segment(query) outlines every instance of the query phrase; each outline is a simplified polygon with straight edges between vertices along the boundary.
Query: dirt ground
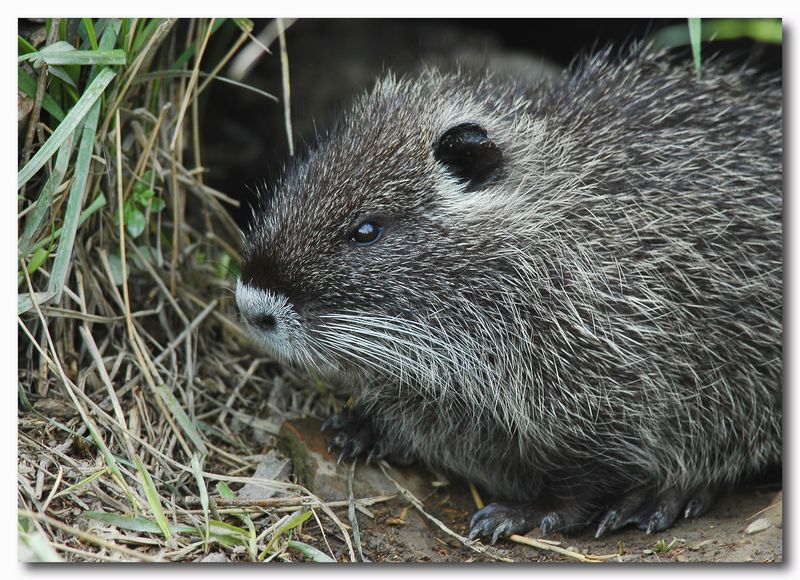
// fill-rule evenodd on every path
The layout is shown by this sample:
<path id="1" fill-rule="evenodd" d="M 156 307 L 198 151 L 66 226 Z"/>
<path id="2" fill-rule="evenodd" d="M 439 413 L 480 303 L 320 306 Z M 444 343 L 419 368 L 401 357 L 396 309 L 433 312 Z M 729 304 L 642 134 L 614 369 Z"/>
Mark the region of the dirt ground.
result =
<path id="1" fill-rule="evenodd" d="M 633 527 L 595 539 L 593 527 L 571 536 L 556 534 L 546 539 L 555 547 L 616 562 L 782 562 L 782 498 L 777 484 L 745 486 L 720 495 L 707 515 L 694 519 L 680 519 L 670 529 L 649 536 Z M 363 558 L 372 561 L 419 562 L 511 560 L 517 562 L 575 562 L 577 557 L 503 540 L 481 553 L 470 546 L 484 547 L 484 543 L 463 541 L 475 505 L 467 484 L 460 482 L 435 483 L 440 477 L 418 466 L 405 469 L 392 468 L 388 472 L 402 487 L 420 500 L 427 516 L 411 505 L 407 497 L 398 496 L 357 512 Z M 284 448 L 293 462 L 297 479 L 320 497 L 341 499 L 346 496 L 349 464 L 336 464 L 336 458 L 326 452 L 327 436 L 319 433 L 318 422 L 301 421 L 284 425 L 283 434 Z M 352 485 L 354 497 L 364 497 L 398 493 L 398 488 L 378 466 L 358 463 Z M 331 547 L 345 555 L 345 544 L 335 529 L 325 529 Z M 323 542 L 318 528 L 310 527 L 303 532 L 310 543 Z M 435 518 L 460 538 L 443 531 L 431 518 Z M 540 539 L 539 530 L 533 530 L 527 537 Z M 346 511 L 341 514 L 345 522 L 347 517 Z"/>
<path id="2" fill-rule="evenodd" d="M 633 527 L 595 539 L 592 528 L 573 536 L 554 535 L 550 539 L 558 542 L 558 546 L 583 554 L 600 555 L 618 555 L 610 561 L 626 562 L 782 562 L 782 533 L 780 518 L 766 530 L 750 535 L 745 533 L 748 524 L 756 518 L 748 518 L 770 506 L 776 494 L 744 489 L 723 495 L 707 515 L 694 520 L 680 520 L 671 528 L 661 533 L 650 536 Z M 476 553 L 429 523 L 415 512 L 406 511 L 405 523 L 398 525 L 397 520 L 406 508 L 403 500 L 395 500 L 377 512 L 374 520 L 364 517 L 359 518 L 365 557 L 377 561 L 493 561 L 494 557 Z M 469 503 L 469 492 L 456 486 L 449 493 L 429 499 L 425 504 L 434 515 L 438 515 L 454 531 L 465 535 L 471 513 L 452 506 Z M 553 552 L 539 550 L 505 540 L 495 546 L 497 555 L 519 562 L 575 562 L 572 558 Z M 537 529 L 529 537 L 540 538 Z M 398 544 L 405 546 L 402 551 L 397 549 Z"/>

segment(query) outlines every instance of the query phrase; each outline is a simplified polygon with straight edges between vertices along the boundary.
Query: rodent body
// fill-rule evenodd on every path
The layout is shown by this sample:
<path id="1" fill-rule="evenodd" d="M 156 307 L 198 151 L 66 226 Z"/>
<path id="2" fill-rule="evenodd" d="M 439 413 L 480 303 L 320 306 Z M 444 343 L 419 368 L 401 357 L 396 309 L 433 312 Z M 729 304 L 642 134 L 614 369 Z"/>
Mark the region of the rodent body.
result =
<path id="1" fill-rule="evenodd" d="M 335 442 L 347 456 L 363 453 L 409 457 L 468 478 L 500 501 L 475 514 L 471 535 L 502 536 L 539 526 L 543 533 L 577 530 L 600 518 L 598 534 L 633 522 L 649 532 L 667 528 L 678 516 L 704 513 L 714 492 L 781 459 L 782 303 L 782 93 L 780 77 L 708 61 L 698 82 L 691 67 L 637 51 L 625 60 L 605 55 L 581 63 L 554 82 L 533 83 L 471 72 L 443 74 L 430 70 L 410 79 L 385 78 L 356 104 L 262 201 L 245 236 L 245 257 L 236 300 L 257 341 L 283 361 L 349 384 L 359 399 L 355 408 L 327 422 L 341 431 Z"/>

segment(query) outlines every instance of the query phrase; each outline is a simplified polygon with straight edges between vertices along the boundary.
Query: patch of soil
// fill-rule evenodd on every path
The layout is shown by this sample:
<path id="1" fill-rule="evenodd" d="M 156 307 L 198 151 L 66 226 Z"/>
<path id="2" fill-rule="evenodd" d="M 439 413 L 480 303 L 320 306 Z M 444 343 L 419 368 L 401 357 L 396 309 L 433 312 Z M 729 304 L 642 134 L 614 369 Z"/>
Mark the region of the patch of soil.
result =
<path id="1" fill-rule="evenodd" d="M 595 539 L 593 526 L 573 536 L 555 534 L 545 539 L 563 548 L 582 554 L 609 556 L 612 561 L 637 562 L 782 562 L 782 497 L 774 488 L 748 487 L 721 494 L 707 514 L 695 519 L 680 519 L 667 531 L 648 535 L 633 526 Z M 475 505 L 467 485 L 459 480 L 442 485 L 442 477 L 421 467 L 387 469 L 387 473 L 418 499 L 428 516 L 424 515 L 401 495 L 356 512 L 364 558 L 371 561 L 435 562 L 448 561 L 491 561 L 505 559 L 521 562 L 576 561 L 571 557 L 502 539 L 486 553 L 475 551 L 471 545 L 486 546 L 479 542 L 464 542 L 433 523 L 429 516 L 439 520 L 456 535 L 465 536 Z M 322 499 L 346 499 L 351 465 L 345 462 L 337 464 L 337 457 L 327 452 L 328 435 L 319 432 L 319 421 L 303 420 L 284 424 L 281 430 L 282 448 L 292 458 L 299 481 Z M 358 498 L 397 494 L 398 488 L 377 465 L 365 465 L 359 460 L 353 477 L 353 494 Z M 346 545 L 336 529 L 325 529 L 330 546 L 346 557 Z M 311 526 L 304 531 L 307 541 L 316 545 L 324 543 L 319 528 Z M 530 538 L 541 539 L 538 529 L 527 534 Z M 347 510 L 338 510 L 343 520 L 347 521 Z"/>

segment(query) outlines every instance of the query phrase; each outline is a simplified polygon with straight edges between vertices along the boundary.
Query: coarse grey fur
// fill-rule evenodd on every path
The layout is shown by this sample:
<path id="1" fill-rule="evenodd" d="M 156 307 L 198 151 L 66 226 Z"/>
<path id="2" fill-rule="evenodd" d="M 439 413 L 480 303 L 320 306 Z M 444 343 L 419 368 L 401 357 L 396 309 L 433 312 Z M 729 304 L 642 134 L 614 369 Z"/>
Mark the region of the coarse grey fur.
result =
<path id="1" fill-rule="evenodd" d="M 626 497 L 637 498 L 624 517 L 650 531 L 671 525 L 675 512 L 654 527 L 648 518 L 670 497 L 678 497 L 667 511 L 690 510 L 691 498 L 735 482 L 781 460 L 782 306 L 782 90 L 780 77 L 718 59 L 706 60 L 699 82 L 690 63 L 636 50 L 622 58 L 607 53 L 579 62 L 555 82 L 503 79 L 483 70 L 444 74 L 430 69 L 413 78 L 386 77 L 358 101 L 262 201 L 244 238 L 244 264 L 236 299 L 257 340 L 281 360 L 348 384 L 358 396 L 358 414 L 389 453 L 408 456 L 467 478 L 499 500 L 522 505 L 541 503 L 563 516 L 561 529 L 578 529 Z M 462 122 L 479 125 L 503 153 L 502 173 L 473 188 L 456 178 L 433 156 L 438 138 Z M 499 535 L 536 526 L 540 516 L 520 519 L 513 509 L 475 532 Z M 358 248 L 347 241 L 356 225 L 373 219 L 386 227 L 380 241 Z"/>

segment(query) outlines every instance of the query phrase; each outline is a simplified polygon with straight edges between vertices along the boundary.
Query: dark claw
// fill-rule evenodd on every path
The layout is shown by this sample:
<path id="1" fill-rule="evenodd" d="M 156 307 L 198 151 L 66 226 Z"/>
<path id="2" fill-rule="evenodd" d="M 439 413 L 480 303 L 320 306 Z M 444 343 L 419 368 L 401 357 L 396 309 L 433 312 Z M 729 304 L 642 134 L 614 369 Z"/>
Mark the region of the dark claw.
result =
<path id="1" fill-rule="evenodd" d="M 470 524 L 469 539 L 474 539 L 480 535 L 484 535 L 484 530 L 488 525 L 488 519 L 482 519 L 482 510 L 477 511 L 471 519 Z"/>
<path id="2" fill-rule="evenodd" d="M 703 513 L 707 510 L 711 502 L 712 494 L 706 488 L 692 495 L 674 489 L 668 490 L 659 495 L 654 495 L 650 490 L 640 489 L 632 491 L 604 515 L 598 526 L 595 537 L 599 539 L 607 530 L 615 531 L 629 524 L 634 524 L 649 534 L 662 531 L 670 527 L 684 509 L 684 517 L 694 517 Z"/>
<path id="3" fill-rule="evenodd" d="M 684 513 L 684 518 L 693 518 L 704 514 L 711 506 L 713 499 L 713 494 L 707 489 L 703 489 L 698 492 L 687 502 Z"/>
<path id="4" fill-rule="evenodd" d="M 328 448 L 329 454 L 339 450 L 337 464 L 346 459 L 353 459 L 360 455 L 368 454 L 368 458 L 383 457 L 386 453 L 385 447 L 375 440 L 376 435 L 371 421 L 359 412 L 349 409 L 328 418 L 321 426 L 322 431 L 333 429 L 339 431 L 331 438 Z"/>
<path id="5" fill-rule="evenodd" d="M 474 539 L 480 536 L 490 536 L 492 544 L 502 537 L 517 533 L 524 533 L 536 526 L 536 515 L 531 506 L 526 504 L 514 505 L 493 503 L 486 506 L 473 515 L 470 524 L 469 538 Z"/>
<path id="6" fill-rule="evenodd" d="M 501 536 L 505 537 L 507 531 L 511 529 L 511 520 L 506 520 L 498 525 L 495 529 L 492 535 L 491 542 L 494 545 Z"/>
<path id="7" fill-rule="evenodd" d="M 370 450 L 367 456 L 366 463 L 369 464 L 372 459 L 381 459 L 385 456 L 386 452 L 383 444 L 379 441 L 377 441 Z"/>
<path id="8" fill-rule="evenodd" d="M 648 535 L 652 534 L 654 532 L 658 532 L 663 530 L 670 526 L 674 521 L 675 517 L 670 517 L 670 515 L 663 505 L 662 507 L 652 514 L 647 521 L 645 530 Z"/>
<path id="9" fill-rule="evenodd" d="M 619 512 L 616 510 L 609 510 L 605 515 L 598 526 L 595 536 L 595 538 L 599 538 L 609 529 L 613 530 L 617 529 L 617 525 L 619 520 Z"/>
<path id="10" fill-rule="evenodd" d="M 549 512 L 542 520 L 539 526 L 540 530 L 542 536 L 547 536 L 561 528 L 562 524 L 562 518 L 557 512 Z"/>

